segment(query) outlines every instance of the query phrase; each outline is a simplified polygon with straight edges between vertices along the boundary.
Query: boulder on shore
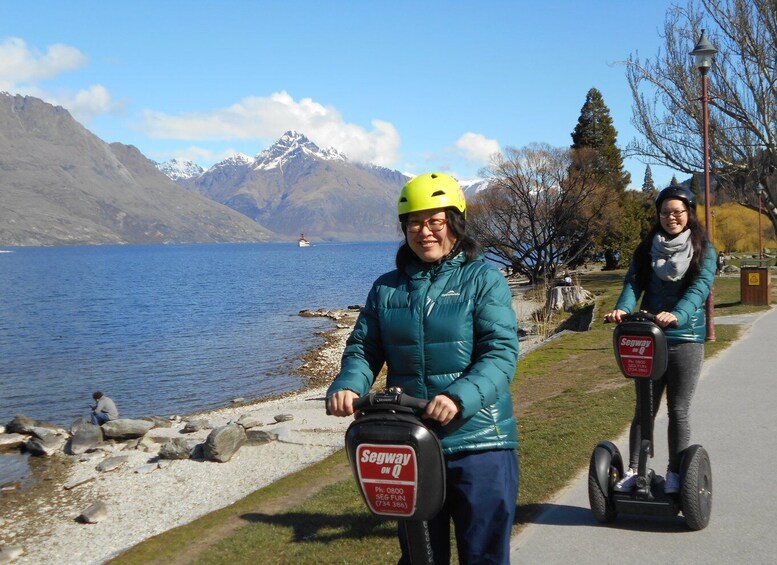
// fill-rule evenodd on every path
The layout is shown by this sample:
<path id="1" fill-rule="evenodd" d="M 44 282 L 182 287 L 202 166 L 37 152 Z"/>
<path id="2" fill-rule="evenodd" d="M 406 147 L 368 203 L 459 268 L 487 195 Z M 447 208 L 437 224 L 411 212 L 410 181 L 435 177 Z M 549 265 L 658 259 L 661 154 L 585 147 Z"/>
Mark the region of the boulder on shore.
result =
<path id="1" fill-rule="evenodd" d="M 236 423 L 242 427 L 246 430 L 248 430 L 255 427 L 259 427 L 265 425 L 261 417 L 255 414 L 244 414 L 239 417 Z"/>
<path id="2" fill-rule="evenodd" d="M 50 456 L 62 450 L 65 443 L 65 438 L 53 432 L 47 433 L 43 433 L 39 431 L 40 437 L 36 436 L 31 439 L 25 444 L 25 448 L 30 454 L 40 456 Z"/>
<path id="3" fill-rule="evenodd" d="M 205 429 L 210 429 L 211 425 L 207 419 L 196 419 L 187 422 L 184 426 L 180 433 L 186 433 L 184 434 L 193 433 Z"/>
<path id="4" fill-rule="evenodd" d="M 103 520 L 107 517 L 108 512 L 106 504 L 101 501 L 99 501 L 92 504 L 77 517 L 76 521 L 86 524 L 92 524 L 97 523 Z"/>
<path id="5" fill-rule="evenodd" d="M 165 418 L 160 416 L 146 416 L 139 419 L 152 422 L 155 428 L 169 428 L 173 425 L 169 418 Z"/>
<path id="6" fill-rule="evenodd" d="M 181 460 L 191 458 L 192 452 L 196 443 L 192 445 L 189 439 L 180 437 L 168 440 L 160 449 L 158 454 L 160 459 L 173 460 Z"/>
<path id="7" fill-rule="evenodd" d="M 207 460 L 222 462 L 227 462 L 247 440 L 246 432 L 242 427 L 235 424 L 229 424 L 215 429 L 210 433 L 203 446 L 203 457 Z"/>
<path id="8" fill-rule="evenodd" d="M 112 456 L 107 458 L 102 461 L 96 466 L 96 470 L 100 472 L 109 472 L 114 470 L 122 466 L 128 461 L 129 457 L 125 455 L 119 456 Z"/>
<path id="9" fill-rule="evenodd" d="M 74 455 L 80 455 L 94 448 L 103 441 L 103 431 L 101 427 L 90 423 L 81 423 L 76 429 L 73 436 L 65 447 L 67 453 Z M 71 430 L 75 428 L 71 427 Z"/>
<path id="10" fill-rule="evenodd" d="M 16 433 L 0 433 L 0 450 L 16 448 L 20 446 L 26 442 L 28 438 L 27 436 L 22 434 Z"/>
<path id="11" fill-rule="evenodd" d="M 106 438 L 119 439 L 130 439 L 139 438 L 145 435 L 148 431 L 154 427 L 153 423 L 147 420 L 129 419 L 119 419 L 106 422 L 101 427 Z"/>
<path id="12" fill-rule="evenodd" d="M 18 414 L 5 426 L 6 430 L 6 433 L 17 433 L 33 435 L 33 428 L 45 428 L 54 431 L 58 430 L 57 426 L 51 423 L 43 421 L 35 420 L 24 415 Z"/>

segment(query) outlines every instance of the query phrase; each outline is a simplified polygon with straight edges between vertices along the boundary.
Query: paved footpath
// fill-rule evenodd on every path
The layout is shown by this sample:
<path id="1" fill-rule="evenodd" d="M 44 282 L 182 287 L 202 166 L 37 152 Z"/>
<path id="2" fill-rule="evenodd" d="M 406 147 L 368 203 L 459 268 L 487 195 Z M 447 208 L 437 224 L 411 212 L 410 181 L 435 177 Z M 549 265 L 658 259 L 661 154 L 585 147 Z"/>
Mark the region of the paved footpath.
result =
<path id="1" fill-rule="evenodd" d="M 710 455 L 713 480 L 713 502 L 710 523 L 703 531 L 690 531 L 682 517 L 658 517 L 620 514 L 612 524 L 603 525 L 595 521 L 589 507 L 587 491 L 587 467 L 534 522 L 512 540 L 511 563 L 516 564 L 704 564 L 777 564 L 777 375 L 777 307 L 765 313 L 754 316 L 718 318 L 715 323 L 746 323 L 743 337 L 722 353 L 706 362 L 691 408 L 692 442 L 702 444 Z M 666 464 L 666 416 L 664 411 L 657 416 L 655 456 L 652 466 L 658 474 L 664 475 Z M 622 454 L 628 453 L 628 438 L 626 434 L 615 440 Z"/>

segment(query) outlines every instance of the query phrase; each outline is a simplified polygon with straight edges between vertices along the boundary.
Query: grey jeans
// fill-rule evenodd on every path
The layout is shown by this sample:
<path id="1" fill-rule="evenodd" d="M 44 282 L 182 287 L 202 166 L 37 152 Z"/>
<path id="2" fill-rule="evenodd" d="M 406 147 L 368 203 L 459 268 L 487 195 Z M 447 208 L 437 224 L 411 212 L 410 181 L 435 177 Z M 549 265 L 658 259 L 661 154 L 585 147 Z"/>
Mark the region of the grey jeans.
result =
<path id="1" fill-rule="evenodd" d="M 669 458 L 668 471 L 679 473 L 680 453 L 690 445 L 690 428 L 689 413 L 691 401 L 699 378 L 704 358 L 704 343 L 677 343 L 668 345 L 668 369 L 661 378 L 653 381 L 653 411 L 654 417 L 659 408 L 664 389 L 667 393 L 668 419 L 668 446 Z M 636 411 L 630 430 L 630 442 L 629 466 L 635 470 L 638 466 L 641 431 Z"/>

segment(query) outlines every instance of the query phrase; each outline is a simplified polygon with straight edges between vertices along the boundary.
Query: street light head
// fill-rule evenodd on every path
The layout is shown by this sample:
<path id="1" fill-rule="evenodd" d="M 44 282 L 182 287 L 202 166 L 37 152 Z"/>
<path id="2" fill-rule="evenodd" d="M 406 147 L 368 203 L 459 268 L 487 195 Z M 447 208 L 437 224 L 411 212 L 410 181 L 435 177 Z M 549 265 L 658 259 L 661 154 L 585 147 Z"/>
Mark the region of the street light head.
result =
<path id="1" fill-rule="evenodd" d="M 706 34 L 706 30 L 702 30 L 698 43 L 695 45 L 694 50 L 689 53 L 694 56 L 696 66 L 702 74 L 706 74 L 712 64 L 714 57 L 718 50 L 711 44 Z"/>

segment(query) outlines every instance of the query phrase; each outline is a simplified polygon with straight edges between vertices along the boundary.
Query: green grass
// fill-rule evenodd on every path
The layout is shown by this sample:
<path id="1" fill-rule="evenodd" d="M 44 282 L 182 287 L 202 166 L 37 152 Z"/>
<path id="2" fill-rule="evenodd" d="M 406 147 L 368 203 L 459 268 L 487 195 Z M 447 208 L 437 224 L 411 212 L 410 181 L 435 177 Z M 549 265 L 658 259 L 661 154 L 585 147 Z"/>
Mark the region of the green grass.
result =
<path id="1" fill-rule="evenodd" d="M 260 490 L 230 506 L 141 543 L 112 561 L 120 564 L 181 563 L 226 564 L 252 563 L 281 564 L 314 563 L 370 564 L 395 563 L 399 555 L 394 522 L 376 519 L 366 510 L 350 474 L 344 450 L 327 459 Z M 587 274 L 581 284 L 597 296 L 596 320 L 588 332 L 564 332 L 521 359 L 512 389 L 520 433 L 520 495 L 515 531 L 535 519 L 540 510 L 587 465 L 592 450 L 599 440 L 617 438 L 626 428 L 633 412 L 633 386 L 619 374 L 612 353 L 612 326 L 600 323 L 604 313 L 612 309 L 622 284 L 623 271 Z M 766 309 L 739 305 L 739 278 L 717 278 L 715 292 L 718 314 L 742 313 Z M 720 325 L 716 329 L 716 341 L 705 344 L 708 358 L 738 339 L 740 326 Z"/>

